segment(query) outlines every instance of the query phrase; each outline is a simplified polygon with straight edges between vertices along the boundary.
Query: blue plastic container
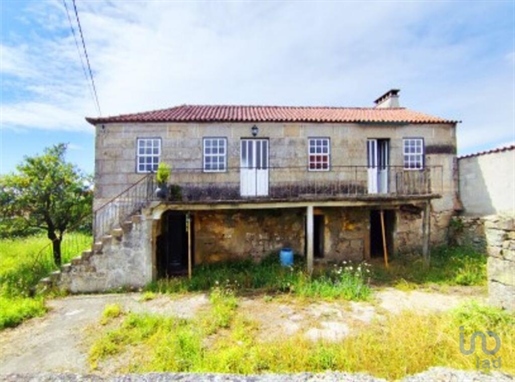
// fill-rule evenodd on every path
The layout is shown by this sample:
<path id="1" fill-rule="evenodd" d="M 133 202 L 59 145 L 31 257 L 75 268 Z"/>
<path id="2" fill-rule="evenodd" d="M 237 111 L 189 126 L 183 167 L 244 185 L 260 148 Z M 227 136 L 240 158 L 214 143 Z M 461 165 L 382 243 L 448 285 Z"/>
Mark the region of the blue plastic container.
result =
<path id="1" fill-rule="evenodd" d="M 280 252 L 280 261 L 282 266 L 292 266 L 294 261 L 293 250 L 290 248 L 282 248 Z"/>

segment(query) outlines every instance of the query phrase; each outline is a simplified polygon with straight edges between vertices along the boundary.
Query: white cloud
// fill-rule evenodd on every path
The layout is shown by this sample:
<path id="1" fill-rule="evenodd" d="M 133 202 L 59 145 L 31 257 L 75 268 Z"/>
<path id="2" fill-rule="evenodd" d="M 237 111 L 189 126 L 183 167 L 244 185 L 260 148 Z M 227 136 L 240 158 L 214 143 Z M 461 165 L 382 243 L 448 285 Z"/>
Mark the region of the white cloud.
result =
<path id="1" fill-rule="evenodd" d="M 111 2 L 78 2 L 78 6 L 103 114 L 109 115 L 168 107 L 180 104 L 264 104 L 372 106 L 372 101 L 390 87 L 401 87 L 401 104 L 421 111 L 463 121 L 459 129 L 460 151 L 469 150 L 486 141 L 494 144 L 513 139 L 513 40 L 510 4 L 499 2 L 461 4 L 450 2 L 330 2 L 316 3 L 294 2 L 275 3 L 267 2 Z M 2 124 L 8 127 L 89 130 L 83 116 L 96 116 L 89 86 L 85 79 L 61 1 L 36 2 L 28 17 L 36 18 L 48 33 L 27 39 L 22 45 L 6 41 L 2 46 L 2 56 L 9 57 L 2 65 L 2 74 L 12 86 L 23 86 L 28 96 L 20 100 L 3 99 Z"/>
<path id="2" fill-rule="evenodd" d="M 68 143 L 67 146 L 68 149 L 74 151 L 82 151 L 85 149 L 81 146 L 76 144 L 71 143 Z"/>
<path id="3" fill-rule="evenodd" d="M 12 127 L 20 129 L 39 129 L 50 130 L 73 131 L 93 131 L 93 128 L 84 122 L 83 110 L 79 108 L 66 108 L 66 105 L 58 105 L 50 103 L 38 102 L 22 102 L 9 105 L 4 105 L 0 106 L 0 113 L 2 121 L 2 125 L 6 127 Z"/>

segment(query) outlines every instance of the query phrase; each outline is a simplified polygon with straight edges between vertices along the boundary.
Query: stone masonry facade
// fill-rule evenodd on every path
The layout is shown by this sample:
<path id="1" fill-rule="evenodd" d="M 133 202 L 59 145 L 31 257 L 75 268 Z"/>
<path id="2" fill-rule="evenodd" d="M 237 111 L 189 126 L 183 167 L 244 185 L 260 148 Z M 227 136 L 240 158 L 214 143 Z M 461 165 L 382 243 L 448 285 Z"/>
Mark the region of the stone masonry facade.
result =
<path id="1" fill-rule="evenodd" d="M 153 280 L 152 254 L 152 229 L 153 221 L 148 214 L 134 215 L 119 228 L 113 230 L 109 235 L 104 237 L 94 244 L 92 250 L 84 251 L 81 256 L 73 259 L 71 263 L 64 265 L 60 271 L 55 271 L 50 280 L 61 289 L 74 293 L 84 293 L 115 290 L 122 288 L 134 289 L 143 287 Z"/>
<path id="2" fill-rule="evenodd" d="M 488 263 L 487 268 L 488 278 L 489 300 L 492 305 L 515 312 L 515 215 L 499 215 L 486 217 L 484 220 L 485 233 L 487 245 Z"/>

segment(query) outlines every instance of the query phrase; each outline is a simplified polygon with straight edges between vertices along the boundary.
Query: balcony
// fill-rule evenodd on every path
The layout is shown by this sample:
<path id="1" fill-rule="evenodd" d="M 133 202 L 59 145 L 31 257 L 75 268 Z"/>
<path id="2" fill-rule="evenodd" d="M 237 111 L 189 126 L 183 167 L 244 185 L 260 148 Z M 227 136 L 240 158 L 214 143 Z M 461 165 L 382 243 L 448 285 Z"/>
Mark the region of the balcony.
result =
<path id="1" fill-rule="evenodd" d="M 194 204 L 199 203 L 240 202 L 257 202 L 274 201 L 281 202 L 304 201 L 393 199 L 438 197 L 442 190 L 442 166 L 427 167 L 419 170 L 393 166 L 370 168 L 366 166 L 333 166 L 327 171 L 312 171 L 305 167 L 231 168 L 224 172 L 205 172 L 201 169 L 188 169 L 174 168 L 171 175 L 168 202 Z"/>

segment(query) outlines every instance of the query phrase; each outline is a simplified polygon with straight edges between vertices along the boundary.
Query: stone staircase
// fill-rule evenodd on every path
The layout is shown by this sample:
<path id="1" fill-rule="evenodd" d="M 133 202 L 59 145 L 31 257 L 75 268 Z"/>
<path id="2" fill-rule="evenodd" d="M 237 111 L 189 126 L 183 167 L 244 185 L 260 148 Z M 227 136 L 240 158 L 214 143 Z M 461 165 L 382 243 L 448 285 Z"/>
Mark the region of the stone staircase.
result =
<path id="1" fill-rule="evenodd" d="M 55 271 L 40 281 L 40 289 L 45 290 L 53 288 L 73 293 L 104 292 L 123 288 L 132 289 L 144 286 L 149 281 L 143 280 L 128 269 L 128 263 L 134 262 L 134 256 L 142 254 L 134 246 L 134 242 L 140 240 L 143 229 L 142 224 L 143 216 L 138 214 L 132 216 L 120 225 L 122 227 L 112 229 L 109 235 L 105 235 L 98 241 L 93 244 L 91 249 L 83 251 L 81 255 L 73 259 L 69 263 L 62 265 L 60 270 Z"/>
<path id="2" fill-rule="evenodd" d="M 154 174 L 150 173 L 144 176 L 124 191 L 94 211 L 93 221 L 95 240 L 91 249 L 87 250 L 67 264 L 40 281 L 39 288 L 45 290 L 53 287 L 73 293 L 103 292 L 122 288 L 133 289 L 144 286 L 152 280 L 152 218 L 148 207 L 152 201 L 154 189 Z"/>

